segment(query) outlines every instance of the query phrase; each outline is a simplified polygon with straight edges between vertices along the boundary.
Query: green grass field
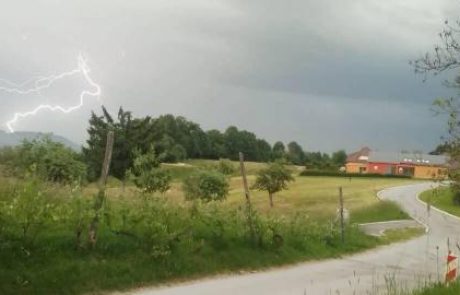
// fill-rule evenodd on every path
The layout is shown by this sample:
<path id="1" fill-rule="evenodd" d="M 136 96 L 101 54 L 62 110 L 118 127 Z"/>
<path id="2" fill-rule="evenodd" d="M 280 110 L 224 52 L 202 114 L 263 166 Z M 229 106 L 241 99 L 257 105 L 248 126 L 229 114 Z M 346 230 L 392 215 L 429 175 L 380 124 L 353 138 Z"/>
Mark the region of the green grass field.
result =
<path id="1" fill-rule="evenodd" d="M 292 263 L 340 256 L 417 236 L 422 233 L 415 230 L 391 231 L 381 238 L 367 236 L 351 224 L 346 227 L 346 243 L 341 244 L 335 218 L 338 201 L 338 186 L 343 187 L 345 207 L 351 211 L 351 222 L 367 222 L 407 218 L 395 204 L 379 201 L 375 194 L 380 189 L 414 182 L 406 179 L 352 179 L 336 177 L 297 177 L 288 190 L 275 195 L 275 207 L 271 209 L 265 192 L 251 191 L 251 197 L 257 213 L 256 222 L 259 239 L 256 246 L 248 240 L 244 209 L 245 202 L 240 177 L 232 177 L 230 194 L 225 201 L 212 204 L 196 204 L 185 202 L 179 179 L 190 172 L 186 171 L 176 178 L 170 191 L 153 199 L 143 199 L 129 183 L 123 190 L 119 181 L 110 179 L 107 205 L 100 223 L 99 241 L 95 249 L 82 248 L 76 251 L 74 228 L 66 213 L 70 190 L 64 187 L 46 185 L 40 195 L 56 208 L 57 218 L 51 217 L 37 227 L 37 233 L 33 240 L 21 238 L 20 218 L 10 220 L 0 212 L 0 294 L 75 294 L 99 292 L 106 290 L 119 290 L 222 273 L 263 268 Z M 23 184 L 13 179 L 0 179 L 0 203 L 8 210 L 10 200 L 14 194 L 21 194 Z M 91 200 L 96 192 L 94 184 L 83 188 L 83 199 Z M 181 169 L 191 169 L 212 163 L 202 161 L 189 166 L 178 165 Z M 250 170 L 252 174 L 264 164 L 254 163 Z M 35 206 L 24 206 L 30 212 L 39 214 Z M 282 237 L 282 242 L 273 240 L 275 233 Z M 249 179 L 251 184 L 255 177 L 251 175 Z"/>
<path id="2" fill-rule="evenodd" d="M 433 206 L 449 213 L 460 217 L 460 206 L 453 204 L 453 192 L 447 187 L 443 187 L 437 189 L 431 190 L 424 192 L 420 195 L 420 199 L 425 202 L 429 203 Z"/>

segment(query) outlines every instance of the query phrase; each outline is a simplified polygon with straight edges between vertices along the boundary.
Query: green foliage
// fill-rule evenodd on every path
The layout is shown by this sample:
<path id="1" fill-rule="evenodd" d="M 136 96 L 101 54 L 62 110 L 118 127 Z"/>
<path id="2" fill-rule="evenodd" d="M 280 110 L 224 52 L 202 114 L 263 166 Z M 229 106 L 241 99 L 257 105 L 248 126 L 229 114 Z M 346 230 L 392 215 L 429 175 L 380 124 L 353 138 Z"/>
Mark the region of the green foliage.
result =
<path id="1" fill-rule="evenodd" d="M 407 295 L 456 295 L 460 294 L 460 281 L 456 280 L 458 281 L 452 283 L 448 285 L 441 283 L 436 283 L 425 287 L 415 291 Z"/>
<path id="2" fill-rule="evenodd" d="M 200 199 L 206 202 L 220 200 L 224 200 L 228 194 L 229 190 L 229 186 L 227 178 L 221 173 L 214 171 L 208 171 L 202 170 L 196 172 L 188 177 L 184 179 L 182 188 L 183 188 L 187 200 Z"/>
<path id="3" fill-rule="evenodd" d="M 448 186 L 449 187 L 441 187 L 431 190 L 423 192 L 420 196 L 420 199 L 423 201 L 431 204 L 431 206 L 436 207 L 451 214 L 455 215 L 460 217 L 460 207 L 456 203 L 458 195 L 457 191 Z"/>
<path id="4" fill-rule="evenodd" d="M 283 143 L 279 141 L 273 145 L 272 152 L 272 159 L 275 160 L 284 160 L 287 158 L 286 149 Z"/>
<path id="5" fill-rule="evenodd" d="M 270 160 L 271 156 L 271 148 L 269 144 L 265 141 L 257 138 L 254 133 L 243 130 L 238 130 L 238 128 L 234 126 L 229 126 L 224 133 L 226 157 L 232 160 L 238 160 L 238 156 L 239 152 L 243 152 L 247 161 L 256 161 L 265 162 Z"/>
<path id="6" fill-rule="evenodd" d="M 332 163 L 337 167 L 341 167 L 345 165 L 346 163 L 347 155 L 345 151 L 344 150 L 340 150 L 333 153 L 331 159 Z"/>
<path id="7" fill-rule="evenodd" d="M 288 144 L 287 149 L 288 147 L 287 153 L 287 157 L 290 162 L 296 165 L 304 165 L 305 163 L 306 157 L 305 153 L 302 148 L 297 142 L 293 141 Z"/>
<path id="8" fill-rule="evenodd" d="M 295 181 L 290 170 L 286 168 L 282 163 L 270 163 L 269 167 L 263 169 L 258 172 L 256 180 L 252 188 L 255 189 L 266 191 L 268 192 L 270 200 L 270 205 L 273 206 L 272 195 L 280 191 L 288 188 L 288 182 Z"/>
<path id="9" fill-rule="evenodd" d="M 38 179 L 33 179 L 24 184 L 24 186 L 15 188 L 11 198 L 2 202 L 1 207 L 1 216 L 5 221 L 4 225 L 8 231 L 14 235 L 21 237 L 23 243 L 28 244 L 32 243 L 41 231 L 52 223 L 59 221 L 59 217 L 52 202 L 43 190 L 43 185 Z"/>
<path id="10" fill-rule="evenodd" d="M 91 294 L 131 288 L 141 285 L 160 283 L 186 278 L 219 273 L 232 272 L 243 269 L 256 269 L 289 263 L 337 256 L 376 246 L 389 241 L 366 236 L 353 226 L 346 227 L 347 241 L 342 245 L 337 226 L 312 221 L 306 212 L 300 211 L 296 214 L 280 215 L 251 214 L 257 239 L 255 244 L 248 236 L 247 213 L 243 205 L 234 207 L 222 202 L 196 202 L 178 205 L 165 198 L 147 197 L 143 194 L 107 198 L 100 213 L 98 240 L 95 248 L 90 251 L 81 246 L 81 238 L 86 237 L 86 232 L 94 214 L 94 200 L 81 195 L 80 187 L 73 187 L 73 191 L 37 182 L 11 184 L 0 178 L 0 294 Z M 22 225 L 27 223 L 30 225 L 24 242 Z"/>
<path id="11" fill-rule="evenodd" d="M 305 162 L 306 166 L 307 169 L 326 170 L 337 170 L 338 167 L 332 163 L 331 158 L 328 154 L 324 153 L 322 153 L 318 151 L 319 152 L 316 152 L 306 153 L 306 158 Z"/>
<path id="12" fill-rule="evenodd" d="M 217 171 L 223 174 L 224 175 L 230 175 L 234 174 L 237 170 L 235 166 L 232 161 L 225 159 L 220 159 L 216 166 Z"/>
<path id="13" fill-rule="evenodd" d="M 170 188 L 171 176 L 168 171 L 165 170 L 160 167 L 160 163 L 158 159 L 155 154 L 153 147 L 146 153 L 142 154 L 138 151 L 135 152 L 135 157 L 132 169 L 128 173 L 131 179 L 137 187 L 145 193 L 151 193 L 159 191 L 159 192 L 164 193 Z"/>
<path id="14" fill-rule="evenodd" d="M 29 141 L 24 141 L 20 146 L 10 149 L 5 163 L 15 175 L 24 177 L 27 173 L 33 173 L 47 181 L 69 184 L 76 181 L 83 181 L 86 177 L 86 166 L 80 160 L 80 156 L 75 152 L 69 148 L 65 147 L 63 144 L 51 141 L 47 136 L 42 138 L 36 139 Z"/>
<path id="15" fill-rule="evenodd" d="M 91 200 L 82 197 L 80 190 L 77 186 L 73 190 L 68 202 L 62 204 L 60 208 L 62 216 L 62 220 L 68 225 L 70 229 L 73 229 L 75 238 L 75 246 L 77 249 L 82 248 L 82 239 L 84 234 L 88 228 L 91 221 L 95 215 L 94 202 Z"/>
<path id="16" fill-rule="evenodd" d="M 114 142 L 110 174 L 120 179 L 124 179 L 127 171 L 131 167 L 134 160 L 133 155 L 133 151 L 137 149 L 145 152 L 149 148 L 151 140 L 150 123 L 150 117 L 139 119 L 133 119 L 131 112 L 126 112 L 120 107 L 116 121 L 103 106 L 102 106 L 103 116 L 98 116 L 93 112 L 89 121 L 88 136 L 85 148 L 83 147 L 83 155 L 88 167 L 88 176 L 89 180 L 94 181 L 100 176 L 104 157 L 108 130 L 114 131 Z"/>

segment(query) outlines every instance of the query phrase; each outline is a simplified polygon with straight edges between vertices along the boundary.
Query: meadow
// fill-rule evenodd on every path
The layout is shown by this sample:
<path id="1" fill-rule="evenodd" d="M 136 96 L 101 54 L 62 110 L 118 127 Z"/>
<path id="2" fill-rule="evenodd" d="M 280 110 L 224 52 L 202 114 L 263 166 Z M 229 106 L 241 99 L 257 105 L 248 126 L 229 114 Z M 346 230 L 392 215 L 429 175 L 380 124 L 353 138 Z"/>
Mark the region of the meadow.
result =
<path id="1" fill-rule="evenodd" d="M 375 193 L 380 189 L 414 182 L 406 179 L 370 179 L 334 177 L 295 177 L 288 190 L 275 194 L 275 206 L 271 210 L 266 192 L 250 191 L 254 210 L 249 214 L 246 209 L 240 176 L 230 177 L 230 193 L 226 200 L 219 202 L 184 201 L 180 180 L 187 174 L 184 169 L 197 170 L 197 166 L 213 164 L 206 162 L 172 165 L 170 169 L 183 170 L 176 174 L 171 189 L 163 194 L 148 195 L 140 193 L 128 183 L 124 188 L 117 180 L 110 180 L 107 190 L 107 198 L 100 217 L 98 240 L 94 249 L 86 243 L 88 225 L 94 213 L 92 201 L 98 190 L 94 184 L 78 187 L 54 185 L 31 179 L 0 178 L 0 294 L 68 294 L 95 293 L 111 290 L 120 290 L 223 273 L 246 271 L 305 261 L 341 256 L 412 237 L 420 232 L 407 231 L 393 232 L 381 238 L 365 236 L 354 223 L 408 218 L 395 204 L 378 200 Z M 345 207 L 351 211 L 351 221 L 345 227 L 345 242 L 342 243 L 336 215 L 339 185 L 343 187 Z M 248 164 L 248 171 L 253 174 L 264 164 Z M 249 215 L 256 235 L 251 236 L 248 224 Z M 249 175 L 249 183 L 254 182 L 254 176 Z"/>

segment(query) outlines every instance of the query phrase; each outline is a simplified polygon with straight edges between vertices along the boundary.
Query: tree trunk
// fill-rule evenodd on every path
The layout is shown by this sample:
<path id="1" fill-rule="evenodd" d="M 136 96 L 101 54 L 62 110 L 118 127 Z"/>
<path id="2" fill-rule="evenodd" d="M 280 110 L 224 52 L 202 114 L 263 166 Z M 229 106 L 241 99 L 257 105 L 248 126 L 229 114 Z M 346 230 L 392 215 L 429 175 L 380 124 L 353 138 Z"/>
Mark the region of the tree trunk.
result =
<path id="1" fill-rule="evenodd" d="M 273 193 L 269 192 L 270 207 L 273 208 L 274 204 L 273 203 Z"/>

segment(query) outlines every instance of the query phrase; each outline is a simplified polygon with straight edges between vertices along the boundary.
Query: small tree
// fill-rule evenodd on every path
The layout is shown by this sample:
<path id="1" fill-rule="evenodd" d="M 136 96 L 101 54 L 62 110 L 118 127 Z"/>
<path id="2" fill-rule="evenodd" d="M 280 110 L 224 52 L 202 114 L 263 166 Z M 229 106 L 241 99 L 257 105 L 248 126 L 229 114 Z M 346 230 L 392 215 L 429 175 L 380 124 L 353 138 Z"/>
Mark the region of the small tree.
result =
<path id="1" fill-rule="evenodd" d="M 270 205 L 273 208 L 273 195 L 278 192 L 282 190 L 286 190 L 288 182 L 295 181 L 290 170 L 286 168 L 283 164 L 279 163 L 272 163 L 267 168 L 260 170 L 257 174 L 256 182 L 251 188 L 263 191 L 267 191 L 269 195 Z"/>
<path id="2" fill-rule="evenodd" d="M 220 159 L 216 167 L 217 171 L 225 175 L 231 175 L 236 172 L 236 168 L 230 160 L 224 159 Z"/>
<path id="3" fill-rule="evenodd" d="M 86 166 L 79 158 L 79 154 L 60 143 L 52 141 L 49 137 L 45 136 L 40 138 L 29 141 L 25 140 L 21 145 L 16 148 L 15 158 L 8 165 L 14 165 L 13 169 L 18 175 L 23 176 L 33 167 L 34 173 L 42 179 L 48 181 L 69 184 L 76 181 L 78 182 L 86 178 Z"/>
<path id="4" fill-rule="evenodd" d="M 135 156 L 133 166 L 133 168 L 128 171 L 129 178 L 133 181 L 135 185 L 145 193 L 152 193 L 158 191 L 162 193 L 166 192 L 170 187 L 171 175 L 160 167 L 160 163 L 155 154 L 153 146 L 146 154 L 142 154 L 138 151 L 135 151 Z"/>
<path id="5" fill-rule="evenodd" d="M 229 188 L 228 180 L 222 173 L 214 171 L 206 171 L 202 170 L 195 173 L 186 178 L 183 182 L 183 189 L 187 200 L 201 199 L 207 202 L 212 201 L 225 199 L 228 194 Z"/>

